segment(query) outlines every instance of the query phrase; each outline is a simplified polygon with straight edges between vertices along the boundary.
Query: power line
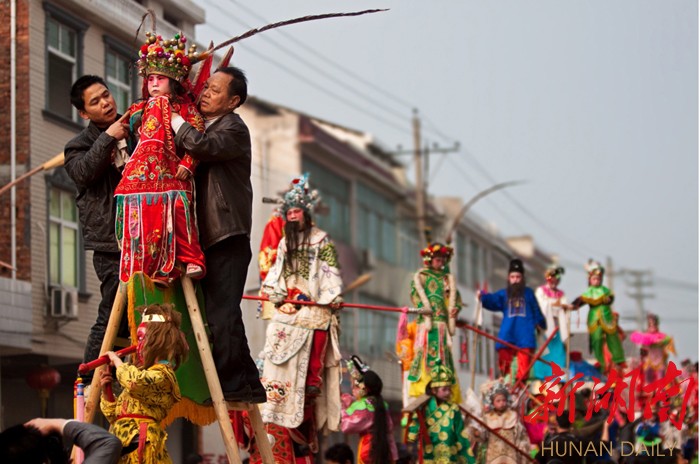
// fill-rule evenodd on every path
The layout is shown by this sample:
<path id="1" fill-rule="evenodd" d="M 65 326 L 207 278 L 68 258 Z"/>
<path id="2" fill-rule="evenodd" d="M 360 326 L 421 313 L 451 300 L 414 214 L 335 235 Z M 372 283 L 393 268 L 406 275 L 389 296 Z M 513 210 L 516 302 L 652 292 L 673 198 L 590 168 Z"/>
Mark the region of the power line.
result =
<path id="1" fill-rule="evenodd" d="M 412 109 L 413 105 L 402 98 L 386 90 L 381 88 L 374 83 L 364 78 L 351 69 L 340 64 L 328 57 L 321 54 L 303 42 L 297 39 L 292 35 L 287 33 L 282 30 L 277 30 L 278 33 L 282 35 L 287 39 L 308 52 L 341 71 L 346 75 L 351 77 L 357 80 L 369 88 L 384 96 L 407 109 Z M 243 4 L 234 0 L 228 0 L 239 8 L 247 12 L 257 19 L 266 23 L 271 22 Z"/>
<path id="2" fill-rule="evenodd" d="M 407 128 L 402 127 L 382 117 L 372 113 L 367 112 L 361 107 L 331 91 L 317 84 L 310 81 L 307 76 L 304 76 L 297 72 L 262 53 L 256 52 L 255 56 L 283 70 L 303 82 L 324 93 L 334 99 L 337 100 L 363 114 L 369 117 L 385 124 L 399 131 L 411 135 L 411 131 Z M 217 26 L 209 23 L 209 27 L 222 34 L 227 35 L 228 33 Z"/>
<path id="3" fill-rule="evenodd" d="M 402 114 L 380 103 L 375 99 L 371 98 L 365 93 L 359 91 L 354 87 L 340 80 L 312 62 L 295 52 L 291 49 L 281 44 L 274 40 L 268 35 L 263 34 L 259 38 L 271 44 L 288 55 L 297 59 L 320 75 L 344 89 L 355 95 L 366 102 L 379 108 L 395 117 L 405 120 L 405 114 Z M 209 4 L 231 19 L 247 28 L 252 28 L 254 27 L 235 17 L 214 3 Z"/>

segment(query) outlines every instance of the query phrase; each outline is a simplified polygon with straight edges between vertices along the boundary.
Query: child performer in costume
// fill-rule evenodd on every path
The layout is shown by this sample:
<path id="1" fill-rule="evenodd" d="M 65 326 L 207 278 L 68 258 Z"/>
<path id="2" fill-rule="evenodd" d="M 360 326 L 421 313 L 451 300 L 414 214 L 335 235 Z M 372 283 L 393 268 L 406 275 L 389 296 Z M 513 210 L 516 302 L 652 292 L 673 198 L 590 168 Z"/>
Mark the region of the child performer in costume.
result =
<path id="1" fill-rule="evenodd" d="M 547 324 L 532 289 L 526 286 L 524 265 L 520 259 L 512 259 L 509 265 L 507 287 L 492 294 L 477 292 L 484 309 L 502 312 L 503 318 L 498 334 L 499 338 L 522 349 L 516 353 L 515 349 L 497 342 L 495 346 L 498 356 L 499 369 L 504 376 L 510 373 L 513 357 L 517 355 L 517 380 L 527 380 L 529 373 L 526 369 L 530 362 L 530 357 L 527 352 L 533 353 L 536 346 L 536 328 L 547 329 Z"/>
<path id="2" fill-rule="evenodd" d="M 605 269 L 598 263 L 590 260 L 586 267 L 589 275 L 589 287 L 585 293 L 575 299 L 572 303 L 573 308 L 577 309 L 587 303 L 590 308 L 587 321 L 589 334 L 589 342 L 592 350 L 601 367 L 601 372 L 606 372 L 612 366 L 606 366 L 603 345 L 607 344 L 614 364 L 623 365 L 625 361 L 624 353 L 618 331 L 618 326 L 610 306 L 614 300 L 614 296 L 608 288 L 602 285 Z"/>
<path id="3" fill-rule="evenodd" d="M 188 56 L 184 51 L 186 38 L 180 34 L 173 39 L 164 41 L 162 37 L 147 33 L 148 41 L 140 48 L 140 57 L 137 63 L 140 75 L 144 77 L 144 88 L 148 91 L 147 99 L 130 106 L 131 122 L 140 121 L 139 133 L 140 139 L 122 174 L 122 178 L 115 191 L 117 202 L 116 234 L 121 247 L 120 279 L 126 283 L 135 272 L 142 272 L 158 282 L 166 284 L 181 273 L 176 264 L 184 266 L 189 277 L 200 278 L 205 275 L 204 256 L 199 243 L 193 205 L 193 186 L 192 175 L 195 165 L 194 160 L 176 149 L 170 120 L 173 110 L 200 131 L 204 131 L 204 122 L 183 85 L 189 86 L 188 75 L 195 46 L 190 47 Z"/>
<path id="4" fill-rule="evenodd" d="M 558 288 L 561 277 L 564 273 L 564 268 L 552 265 L 545 272 L 546 283 L 536 289 L 535 296 L 546 320 L 547 328 L 546 336 L 549 337 L 557 326 L 559 329 L 547 347 L 542 358 L 559 366 L 564 369 L 566 361 L 566 349 L 565 344 L 569 336 L 569 315 L 566 310 L 572 308 L 567 302 L 563 291 Z M 552 367 L 548 364 L 538 361 L 534 364 L 534 377 L 543 380 L 547 377 L 552 375 Z"/>
<path id="5" fill-rule="evenodd" d="M 135 364 L 126 364 L 111 351 L 106 353 L 116 369 L 116 379 L 124 389 L 116 399 L 112 391 L 112 377 L 108 370 L 103 370 L 101 382 L 103 389 L 100 406 L 103 413 L 110 423 L 110 431 L 122 442 L 123 450 L 119 464 L 159 464 L 172 462 L 167 452 L 165 444 L 167 435 L 159 423 L 167 416 L 168 412 L 181 397 L 175 371 L 187 356 L 188 347 L 184 334 L 180 331 L 181 315 L 170 305 L 153 304 L 145 308 L 137 333 L 138 345 Z"/>
<path id="6" fill-rule="evenodd" d="M 531 446 L 526 430 L 517 412 L 510 404 L 510 394 L 508 388 L 500 382 L 496 382 L 486 391 L 487 411 L 484 415 L 483 419 L 488 428 L 496 431 L 504 438 L 513 444 L 525 454 L 529 453 Z M 523 464 L 527 461 L 524 456 L 508 445 L 500 438 L 488 432 L 483 432 L 480 438 L 484 439 L 486 447 L 486 462 L 490 464 Z"/>
<path id="7" fill-rule="evenodd" d="M 408 428 L 407 442 L 418 442 L 418 452 L 425 464 L 445 464 L 450 463 L 471 464 L 475 462 L 461 410 L 457 404 L 451 401 L 452 389 L 455 380 L 453 372 L 447 367 L 438 362 L 431 374 L 431 380 L 426 393 L 430 395 L 429 399 L 412 416 Z"/>
<path id="8" fill-rule="evenodd" d="M 455 372 L 452 350 L 452 336 L 455 332 L 457 315 L 463 305 L 453 276 L 446 268 L 453 253 L 452 247 L 434 242 L 420 252 L 425 266 L 415 274 L 411 284 L 411 300 L 414 307 L 421 309 L 430 309 L 430 314 L 420 315 L 417 321 L 417 330 L 415 346 L 415 355 L 408 374 L 409 396 L 416 397 L 422 395 L 431 379 L 430 372 L 439 363 L 448 368 L 451 372 Z M 459 385 L 454 381 L 452 401 L 458 402 L 460 398 Z"/>
<path id="9" fill-rule="evenodd" d="M 343 407 L 341 419 L 341 429 L 343 433 L 360 433 L 360 440 L 357 455 L 357 464 L 376 464 L 393 463 L 398 457 L 398 453 L 392 433 L 393 425 L 388 409 L 388 404 L 383 400 L 382 393 L 383 383 L 380 377 L 361 362 L 357 357 L 353 356 L 352 360 L 348 362 L 348 369 L 352 378 L 354 402 L 350 395 L 344 394 L 343 399 Z"/>
<path id="10" fill-rule="evenodd" d="M 642 358 L 642 366 L 645 378 L 645 383 L 650 383 L 662 378 L 665 373 L 668 358 L 670 354 L 675 354 L 674 342 L 673 338 L 664 333 L 659 331 L 659 318 L 656 314 L 648 313 L 647 318 L 648 325 L 646 332 L 640 332 L 636 331 L 632 333 L 630 338 L 632 342 L 641 346 Z"/>

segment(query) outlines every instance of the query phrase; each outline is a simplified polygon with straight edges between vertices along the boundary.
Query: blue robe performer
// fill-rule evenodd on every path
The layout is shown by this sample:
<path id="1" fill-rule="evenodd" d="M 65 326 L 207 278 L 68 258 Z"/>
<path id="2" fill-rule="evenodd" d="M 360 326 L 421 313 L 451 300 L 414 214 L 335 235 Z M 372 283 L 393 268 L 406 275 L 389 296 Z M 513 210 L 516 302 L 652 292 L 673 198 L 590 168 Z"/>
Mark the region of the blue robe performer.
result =
<path id="1" fill-rule="evenodd" d="M 517 370 L 516 381 L 522 379 L 527 380 L 528 374 L 526 370 L 530 362 L 530 357 L 527 352 L 533 353 L 536 346 L 536 328 L 547 329 L 547 324 L 539 306 L 533 290 L 525 285 L 524 268 L 521 259 L 514 259 L 510 261 L 508 277 L 508 287 L 493 293 L 478 293 L 484 309 L 502 312 L 503 318 L 497 337 L 524 350 L 517 350 L 498 342 L 495 346 L 498 356 L 499 368 L 502 375 L 509 374 L 513 356 L 517 356 Z"/>

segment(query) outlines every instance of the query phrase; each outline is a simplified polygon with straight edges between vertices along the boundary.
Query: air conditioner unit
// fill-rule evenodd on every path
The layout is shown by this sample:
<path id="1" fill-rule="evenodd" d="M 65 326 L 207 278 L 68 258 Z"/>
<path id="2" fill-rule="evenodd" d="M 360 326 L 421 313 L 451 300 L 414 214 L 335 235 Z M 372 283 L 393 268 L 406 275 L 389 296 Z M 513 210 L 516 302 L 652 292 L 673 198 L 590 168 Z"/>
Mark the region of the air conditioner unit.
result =
<path id="1" fill-rule="evenodd" d="M 48 315 L 55 318 L 64 318 L 73 319 L 78 317 L 78 294 L 77 289 L 58 287 L 50 287 L 49 304 L 49 308 Z"/>

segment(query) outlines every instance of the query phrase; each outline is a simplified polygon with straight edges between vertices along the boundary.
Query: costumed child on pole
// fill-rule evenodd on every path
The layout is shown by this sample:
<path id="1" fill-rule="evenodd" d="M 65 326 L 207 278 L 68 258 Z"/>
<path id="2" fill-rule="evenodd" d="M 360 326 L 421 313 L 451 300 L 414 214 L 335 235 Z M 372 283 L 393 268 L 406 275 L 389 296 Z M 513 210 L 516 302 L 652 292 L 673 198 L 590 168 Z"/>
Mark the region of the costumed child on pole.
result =
<path id="1" fill-rule="evenodd" d="M 112 390 L 112 376 L 108 369 L 103 370 L 101 379 L 102 393 L 100 405 L 102 412 L 110 423 L 110 431 L 122 442 L 123 450 L 119 464 L 153 464 L 172 463 L 165 446 L 167 434 L 160 424 L 170 410 L 181 398 L 179 386 L 174 372 L 188 355 L 188 346 L 183 333 L 180 329 L 181 315 L 170 304 L 153 304 L 145 307 L 137 333 L 138 347 L 134 364 L 125 363 L 112 351 L 107 352 L 112 365 L 116 368 L 116 378 L 123 390 L 116 399 Z"/>
<path id="2" fill-rule="evenodd" d="M 431 372 L 431 380 L 425 393 L 430 397 L 412 414 L 407 431 L 407 443 L 416 443 L 418 448 L 419 462 L 427 464 L 444 464 L 448 463 L 473 464 L 475 460 L 460 407 L 451 400 L 455 377 L 452 371 L 446 366 L 438 362 Z"/>
<path id="3" fill-rule="evenodd" d="M 665 375 L 669 354 L 675 354 L 675 349 L 673 337 L 659 331 L 659 316 L 652 313 L 647 313 L 647 329 L 644 333 L 636 331 L 632 333 L 630 338 L 632 342 L 640 346 L 640 350 L 645 381 L 648 384 L 660 379 Z"/>
<path id="4" fill-rule="evenodd" d="M 352 395 L 344 394 L 342 398 L 343 406 L 341 420 L 341 431 L 346 434 L 358 433 L 360 437 L 357 454 L 357 464 L 387 464 L 395 462 L 398 458 L 398 451 L 392 434 L 393 424 L 388 407 L 382 396 L 383 383 L 380 377 L 366 365 L 357 357 L 353 356 L 347 364 L 352 380 Z"/>
<path id="5" fill-rule="evenodd" d="M 483 420 L 488 428 L 496 431 L 503 439 L 488 431 L 476 433 L 485 445 L 485 462 L 491 464 L 523 464 L 527 461 L 526 457 L 535 445 L 531 445 L 525 428 L 518 413 L 510 403 L 511 396 L 507 387 L 499 381 L 495 381 L 482 386 L 482 393 L 484 397 L 486 411 L 483 416 Z M 521 454 L 502 440 L 507 440 L 522 452 Z"/>
<path id="6" fill-rule="evenodd" d="M 625 366 L 625 359 L 617 323 L 612 310 L 611 305 L 614 300 L 614 295 L 608 288 L 602 285 L 605 270 L 602 265 L 592 260 L 584 267 L 588 273 L 589 288 L 572 302 L 573 309 L 578 309 L 586 303 L 590 308 L 587 320 L 590 346 L 603 372 L 607 372 L 612 366 L 606 364 L 603 347 L 606 343 L 612 357 L 612 363 L 620 366 L 621 368 Z"/>
<path id="7" fill-rule="evenodd" d="M 199 243 L 193 204 L 193 172 L 196 164 L 192 158 L 176 149 L 171 121 L 172 114 L 176 112 L 199 131 L 204 131 L 204 123 L 186 89 L 189 85 L 188 75 L 195 56 L 195 46 L 190 46 L 189 53 L 185 52 L 186 38 L 180 33 L 169 41 L 148 31 L 146 43 L 141 47 L 137 64 L 140 73 L 144 78 L 144 100 L 129 107 L 132 126 L 138 125 L 139 141 L 123 170 L 122 179 L 115 190 L 117 205 L 116 233 L 121 249 L 120 280 L 127 283 L 134 273 L 142 272 L 159 284 L 167 285 L 182 272 L 180 267 L 184 267 L 186 275 L 192 278 L 201 278 L 205 275 L 204 256 Z"/>
<path id="8" fill-rule="evenodd" d="M 563 369 L 566 365 L 566 358 L 567 354 L 565 345 L 569 337 L 569 315 L 567 311 L 572 309 L 567 303 L 564 292 L 558 288 L 562 276 L 564 272 L 564 268 L 552 264 L 545 272 L 546 283 L 536 289 L 535 296 L 546 320 L 547 328 L 546 336 L 549 337 L 558 326 L 559 330 L 553 337 L 543 354 L 542 359 L 556 364 Z M 534 365 L 533 376 L 541 380 L 552 375 L 551 365 L 538 361 Z"/>
<path id="9" fill-rule="evenodd" d="M 452 372 L 456 372 L 452 354 L 452 338 L 456 329 L 456 318 L 462 306 L 462 301 L 456 286 L 454 276 L 448 271 L 448 265 L 453 253 L 453 247 L 436 242 L 432 242 L 420 252 L 424 265 L 414 276 L 411 282 L 411 301 L 414 307 L 424 310 L 429 310 L 430 314 L 421 314 L 417 320 L 414 356 L 407 378 L 409 385 L 409 396 L 416 397 L 423 395 L 431 379 L 430 372 L 440 363 Z M 452 384 L 452 401 L 459 402 L 461 396 L 458 382 Z"/>
<path id="10" fill-rule="evenodd" d="M 485 310 L 502 312 L 503 318 L 497 337 L 519 348 L 518 350 L 498 342 L 494 345 L 498 355 L 498 362 L 501 375 L 505 376 L 510 374 L 513 358 L 517 357 L 517 373 L 514 381 L 525 380 L 530 376 L 527 368 L 530 364 L 530 358 L 536 347 L 536 328 L 547 330 L 547 323 L 541 311 L 533 290 L 526 286 L 524 265 L 520 259 L 514 259 L 510 261 L 508 272 L 508 287 L 493 293 L 485 293 L 480 290 L 477 294 Z"/>

